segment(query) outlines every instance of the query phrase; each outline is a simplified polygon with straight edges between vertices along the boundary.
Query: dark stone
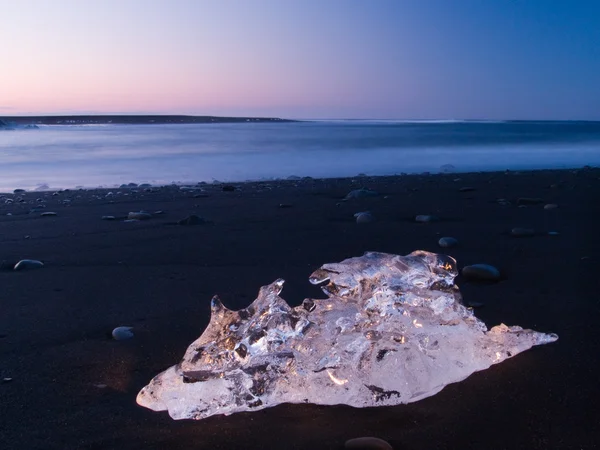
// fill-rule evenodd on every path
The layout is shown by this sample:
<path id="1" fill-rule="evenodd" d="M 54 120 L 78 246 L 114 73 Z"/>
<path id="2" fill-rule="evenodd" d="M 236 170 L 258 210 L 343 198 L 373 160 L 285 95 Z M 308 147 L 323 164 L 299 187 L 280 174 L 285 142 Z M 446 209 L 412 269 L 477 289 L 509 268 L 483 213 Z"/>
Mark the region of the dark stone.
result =
<path id="1" fill-rule="evenodd" d="M 181 225 L 188 226 L 206 224 L 207 222 L 205 219 L 196 215 L 191 215 L 187 217 L 178 221 L 178 225 Z"/>
<path id="2" fill-rule="evenodd" d="M 236 188 L 234 186 L 230 185 L 224 185 L 222 188 L 223 191 L 228 192 L 232 192 L 236 190 Z"/>

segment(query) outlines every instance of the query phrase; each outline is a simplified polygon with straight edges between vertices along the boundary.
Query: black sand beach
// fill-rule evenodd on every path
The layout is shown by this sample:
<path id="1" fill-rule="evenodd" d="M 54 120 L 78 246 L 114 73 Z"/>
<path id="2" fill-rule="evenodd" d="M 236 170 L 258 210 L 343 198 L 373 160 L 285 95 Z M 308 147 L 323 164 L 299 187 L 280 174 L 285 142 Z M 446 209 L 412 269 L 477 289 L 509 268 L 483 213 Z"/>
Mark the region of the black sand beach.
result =
<path id="1" fill-rule="evenodd" d="M 386 440 L 396 449 L 593 449 L 600 441 L 599 340 L 596 335 L 600 318 L 599 288 L 600 250 L 597 221 L 600 216 L 600 169 L 552 171 L 431 175 L 321 180 L 304 180 L 235 184 L 236 191 L 224 191 L 222 185 L 201 185 L 204 191 L 165 187 L 102 190 L 7 194 L 0 201 L 0 407 L 0 449 L 341 449 L 349 438 L 372 435 Z M 499 267 L 503 280 L 492 284 L 480 284 L 457 278 L 465 301 L 485 303 L 475 314 L 490 326 L 504 323 L 559 334 L 558 342 L 535 348 L 450 386 L 436 395 L 413 404 L 381 408 L 357 409 L 344 406 L 284 405 L 256 412 L 213 417 L 200 421 L 172 421 L 166 413 L 156 413 L 136 405 L 136 394 L 156 374 L 179 361 L 188 345 L 201 334 L 208 321 L 209 301 L 215 293 L 232 309 L 244 308 L 254 299 L 260 287 L 280 277 L 287 281 L 281 296 L 294 306 L 307 297 L 324 297 L 318 288 L 309 284 L 308 277 L 317 267 L 371 250 L 404 255 L 418 249 L 450 254 L 463 266 L 482 262 Z M 100 220 L 105 215 L 120 217 L 139 210 L 165 212 L 139 222 Z M 362 187 L 377 190 L 380 196 L 341 202 L 348 191 Z M 44 261 L 43 269 L 12 271 L 13 264 L 24 257 Z M 117 342 L 109 337 L 116 326 L 133 326 L 134 338 Z M 186 227 L 175 223 L 193 213 L 213 223 Z M 506 233 L 515 226 L 535 229 L 533 237 L 515 238 Z M 460 243 L 455 249 L 441 249 L 436 242 L 441 236 L 454 236 Z M 353 214 L 369 209 L 375 222 L 356 225 Z M 414 223 L 417 214 L 435 214 L 441 220 L 431 223 Z M 519 206 L 518 198 L 540 198 L 542 203 Z M 47 206 L 34 214 L 29 210 L 41 204 Z M 43 211 L 56 212 L 57 216 L 41 217 Z M 558 204 L 558 209 L 544 210 L 548 203 Z"/>

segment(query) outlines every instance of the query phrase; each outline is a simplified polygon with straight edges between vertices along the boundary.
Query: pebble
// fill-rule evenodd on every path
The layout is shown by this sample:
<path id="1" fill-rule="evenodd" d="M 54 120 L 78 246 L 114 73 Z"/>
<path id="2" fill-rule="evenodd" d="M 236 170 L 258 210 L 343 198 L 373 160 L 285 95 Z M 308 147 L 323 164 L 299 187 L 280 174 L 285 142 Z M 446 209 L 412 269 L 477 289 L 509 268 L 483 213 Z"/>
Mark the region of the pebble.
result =
<path id="1" fill-rule="evenodd" d="M 23 193 L 26 191 L 23 189 L 15 189 L 13 192 L 14 194 Z"/>
<path id="2" fill-rule="evenodd" d="M 55 212 L 48 211 L 46 212 L 41 213 L 41 216 L 44 217 L 57 216 L 57 213 Z"/>
<path id="3" fill-rule="evenodd" d="M 535 235 L 535 231 L 533 229 L 516 227 L 511 229 L 511 236 L 516 237 L 531 237 Z"/>
<path id="4" fill-rule="evenodd" d="M 374 219 L 371 213 L 367 211 L 368 212 L 360 212 L 353 215 L 356 219 L 356 223 L 359 224 L 369 223 L 373 221 Z"/>
<path id="5" fill-rule="evenodd" d="M 101 217 L 101 220 L 114 220 L 116 219 L 115 216 L 110 215 L 106 215 Z"/>
<path id="6" fill-rule="evenodd" d="M 552 236 L 556 236 L 560 234 L 559 232 L 555 231 L 550 231 L 549 230 L 548 235 Z"/>
<path id="7" fill-rule="evenodd" d="M 42 262 L 37 260 L 23 259 L 16 263 L 13 269 L 17 271 L 22 270 L 35 269 L 43 267 L 44 265 Z"/>
<path id="8" fill-rule="evenodd" d="M 475 308 L 479 308 L 484 306 L 484 303 L 472 301 L 469 301 L 468 304 L 469 307 Z"/>
<path id="9" fill-rule="evenodd" d="M 532 205 L 539 204 L 543 203 L 543 199 L 539 198 L 534 198 L 525 197 L 521 198 L 518 198 L 517 203 L 519 205 Z"/>
<path id="10" fill-rule="evenodd" d="M 141 212 L 129 212 L 128 217 L 129 220 L 147 220 L 151 218 L 153 216 L 149 213 L 140 211 Z"/>
<path id="11" fill-rule="evenodd" d="M 343 200 L 347 200 L 357 198 L 362 198 L 378 196 L 378 192 L 372 190 L 364 189 L 356 189 L 358 190 L 353 190 L 348 193 Z"/>
<path id="12" fill-rule="evenodd" d="M 547 204 L 544 206 L 544 210 L 553 210 L 559 207 L 558 206 L 557 204 Z"/>
<path id="13" fill-rule="evenodd" d="M 438 243 L 440 247 L 445 248 L 450 248 L 454 247 L 458 244 L 458 240 L 452 237 L 443 237 L 439 239 Z"/>
<path id="14" fill-rule="evenodd" d="M 121 326 L 116 328 L 112 331 L 112 337 L 117 341 L 130 339 L 134 336 L 133 332 L 131 330 L 134 328 L 125 326 Z"/>
<path id="15" fill-rule="evenodd" d="M 282 203 L 277 207 L 282 208 L 289 208 L 293 206 L 291 205 L 292 204 Z"/>
<path id="16" fill-rule="evenodd" d="M 493 266 L 485 264 L 473 264 L 475 265 L 465 266 L 462 270 L 462 275 L 466 278 L 476 280 L 492 281 L 496 281 L 500 279 L 500 273 L 498 269 Z"/>
<path id="17" fill-rule="evenodd" d="M 475 188 L 473 187 L 463 187 L 459 189 L 459 192 L 468 192 L 475 191 Z"/>
<path id="18" fill-rule="evenodd" d="M 2 379 L 3 383 L 8 383 L 12 381 L 14 379 L 10 377 L 5 377 Z"/>
<path id="19" fill-rule="evenodd" d="M 362 437 L 358 438 L 351 439 L 345 442 L 344 448 L 350 450 L 393 450 L 393 447 L 386 441 L 378 438 L 372 437 Z"/>
<path id="20" fill-rule="evenodd" d="M 415 221 L 421 223 L 427 223 L 436 221 L 439 219 L 435 216 L 431 215 L 418 215 L 415 217 Z"/>
<path id="21" fill-rule="evenodd" d="M 178 221 L 178 225 L 182 225 L 186 226 L 195 225 L 206 224 L 207 222 L 205 219 L 199 216 L 195 215 L 191 215 L 187 217 Z"/>
<path id="22" fill-rule="evenodd" d="M 204 193 L 201 193 L 193 195 L 193 198 L 205 198 L 209 197 L 209 194 Z"/>
<path id="23" fill-rule="evenodd" d="M 236 190 L 236 188 L 234 186 L 230 185 L 224 185 L 222 188 L 223 191 L 228 192 L 232 192 Z"/>

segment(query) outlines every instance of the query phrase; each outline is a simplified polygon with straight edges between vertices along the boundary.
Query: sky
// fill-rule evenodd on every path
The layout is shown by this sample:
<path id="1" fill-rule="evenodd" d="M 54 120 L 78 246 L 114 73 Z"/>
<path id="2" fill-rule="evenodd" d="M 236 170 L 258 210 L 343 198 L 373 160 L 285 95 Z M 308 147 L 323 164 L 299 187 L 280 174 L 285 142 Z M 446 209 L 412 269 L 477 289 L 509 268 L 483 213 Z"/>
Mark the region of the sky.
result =
<path id="1" fill-rule="evenodd" d="M 65 114 L 180 114 L 301 118 L 600 120 L 600 0 L 197 0 L 0 0 L 0 115 Z"/>

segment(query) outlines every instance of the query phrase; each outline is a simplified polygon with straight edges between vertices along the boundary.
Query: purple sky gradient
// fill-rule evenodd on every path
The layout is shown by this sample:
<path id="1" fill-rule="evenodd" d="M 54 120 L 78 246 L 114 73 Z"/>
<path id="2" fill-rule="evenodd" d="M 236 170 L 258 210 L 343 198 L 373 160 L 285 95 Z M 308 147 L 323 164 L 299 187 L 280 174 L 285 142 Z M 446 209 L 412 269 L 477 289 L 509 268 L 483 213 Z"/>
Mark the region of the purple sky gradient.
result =
<path id="1" fill-rule="evenodd" d="M 496 119 L 600 119 L 600 1 L 538 0 L 370 0 L 105 0 L 98 2 L 74 0 L 0 0 L 0 114 L 130 113 L 271 116 L 293 118 Z"/>

